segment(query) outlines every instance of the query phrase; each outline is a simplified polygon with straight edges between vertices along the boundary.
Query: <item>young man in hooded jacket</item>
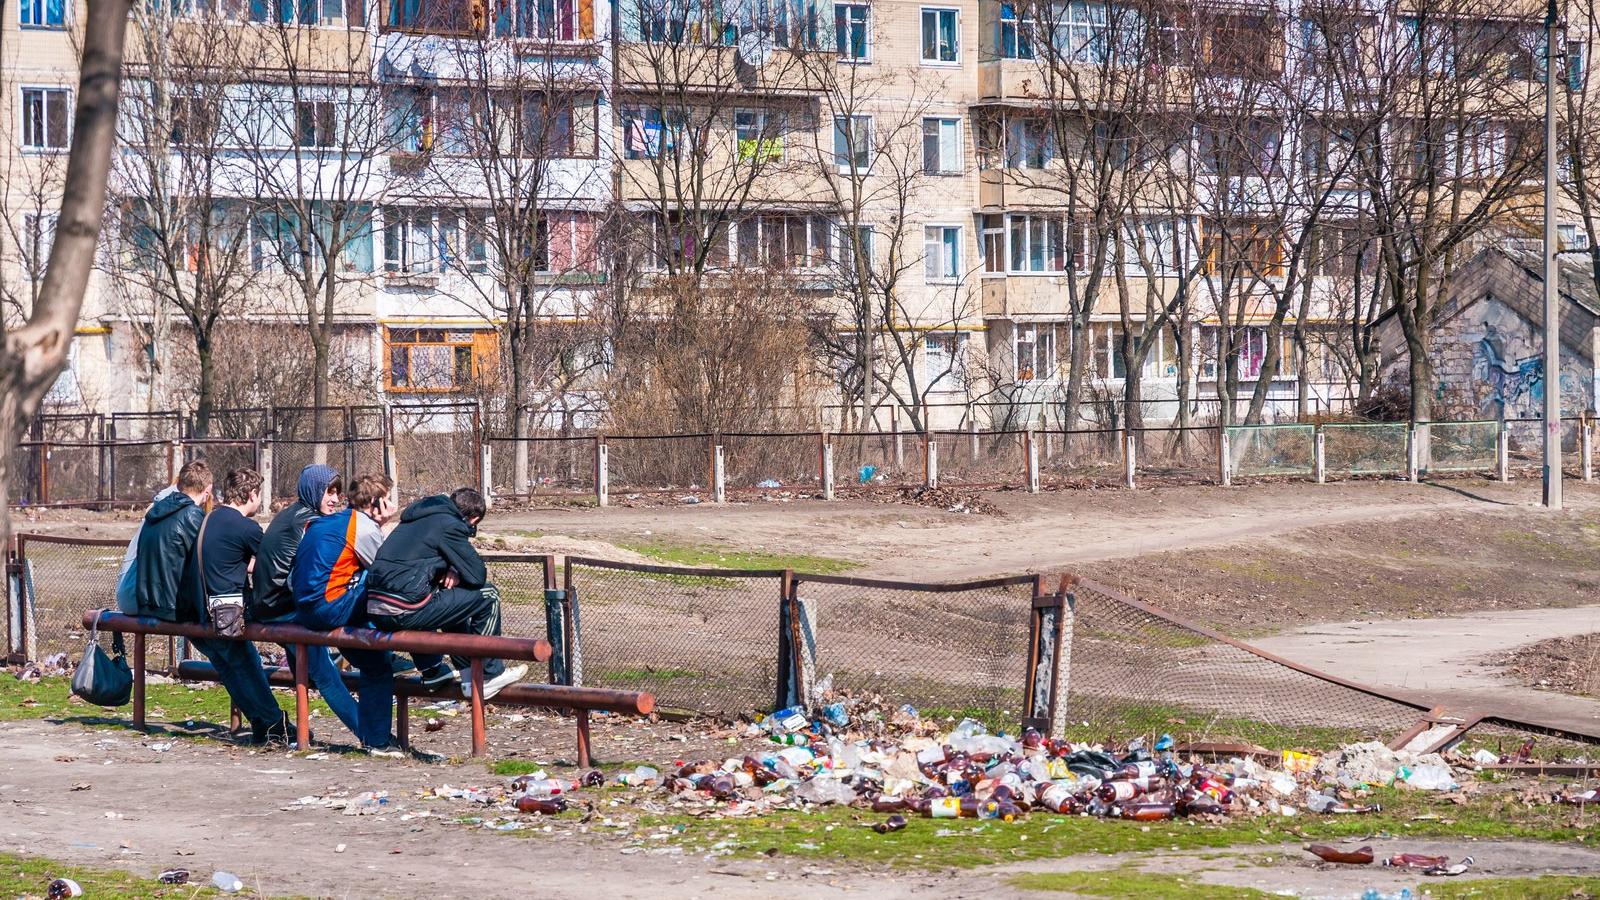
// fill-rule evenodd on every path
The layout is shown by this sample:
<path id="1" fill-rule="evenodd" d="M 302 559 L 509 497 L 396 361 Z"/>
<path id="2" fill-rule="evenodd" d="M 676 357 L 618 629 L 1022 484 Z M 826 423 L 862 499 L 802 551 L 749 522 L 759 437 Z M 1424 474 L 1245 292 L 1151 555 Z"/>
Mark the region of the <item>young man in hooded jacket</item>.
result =
<path id="1" fill-rule="evenodd" d="M 487 509 L 484 499 L 475 489 L 463 487 L 448 495 L 437 495 L 417 500 L 402 511 L 399 525 L 384 543 L 371 564 L 367 584 L 367 609 L 374 627 L 385 630 L 417 630 L 488 635 L 501 635 L 500 599 L 496 588 L 487 582 L 487 566 L 470 542 Z M 484 662 L 485 701 L 526 674 L 527 665 L 507 667 L 502 659 L 489 659 Z M 451 667 L 435 657 L 416 659 L 425 682 L 438 683 L 455 675 Z M 471 681 L 463 680 L 463 694 L 470 697 Z M 460 657 L 453 660 L 458 669 L 468 664 Z"/>
<path id="2" fill-rule="evenodd" d="M 180 470 L 176 491 L 156 502 L 147 512 L 137 538 L 135 602 L 138 614 L 173 622 L 207 622 L 203 586 L 191 559 L 212 489 L 212 474 L 203 460 L 193 460 Z M 191 644 L 210 660 L 234 704 L 250 720 L 254 742 L 287 741 L 288 719 L 274 699 L 253 643 L 217 638 L 195 638 Z"/>

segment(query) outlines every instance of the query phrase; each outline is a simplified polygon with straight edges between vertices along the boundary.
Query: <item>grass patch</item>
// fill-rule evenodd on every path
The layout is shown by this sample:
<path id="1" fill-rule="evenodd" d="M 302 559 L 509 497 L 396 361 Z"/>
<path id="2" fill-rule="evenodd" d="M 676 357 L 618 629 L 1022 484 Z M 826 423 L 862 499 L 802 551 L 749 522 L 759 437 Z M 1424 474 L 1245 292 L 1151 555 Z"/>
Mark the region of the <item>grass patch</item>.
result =
<path id="1" fill-rule="evenodd" d="M 113 870 L 99 870 L 72 865 L 49 859 L 0 852 L 0 896 L 10 897 L 25 896 L 43 897 L 50 882 L 58 878 L 71 878 L 83 888 L 85 897 L 97 900 L 140 900 L 153 897 L 208 897 L 223 896 L 220 892 L 208 886 L 190 885 L 165 885 L 155 880 Z M 210 880 L 195 873 L 191 876 L 203 885 Z"/>
<path id="2" fill-rule="evenodd" d="M 658 541 L 634 541 L 621 540 L 612 542 L 617 546 L 666 564 L 690 567 L 715 567 L 735 569 L 789 569 L 810 574 L 837 574 L 859 568 L 861 564 L 855 561 L 805 554 L 773 554 L 751 551 L 741 551 L 707 545 L 689 545 Z"/>
<path id="3" fill-rule="evenodd" d="M 105 708 L 86 703 L 71 693 L 69 678 L 63 677 L 46 677 L 34 684 L 11 678 L 0 678 L 0 721 L 39 719 L 83 719 L 90 725 L 131 726 L 132 707 Z M 221 686 L 192 687 L 186 684 L 146 684 L 146 716 L 149 721 L 184 722 L 192 720 L 226 726 L 229 719 L 229 696 Z M 282 709 L 292 714 L 294 710 L 293 694 L 287 691 L 275 690 L 274 695 Z M 332 713 L 321 700 L 313 700 L 311 708 L 330 718 Z"/>
<path id="4" fill-rule="evenodd" d="M 1548 875 L 1531 878 L 1498 878 L 1456 882 L 1430 882 L 1427 886 L 1430 895 L 1441 900 L 1453 900 L 1469 898 L 1476 900 L 1569 900 L 1573 898 L 1600 897 L 1600 876 L 1560 876 Z"/>
<path id="5" fill-rule="evenodd" d="M 809 859 L 827 859 L 915 868 L 967 867 L 1089 853 L 1113 853 L 1208 849 L 1257 844 L 1264 846 L 1385 834 L 1411 838 L 1489 838 L 1571 842 L 1593 833 L 1579 824 L 1573 807 L 1524 807 L 1513 797 L 1481 798 L 1459 807 L 1416 792 L 1381 788 L 1373 792 L 1384 811 L 1371 815 L 1238 818 L 1218 825 L 1189 820 L 1137 823 L 1037 813 L 1011 824 L 986 821 L 912 819 L 905 831 L 880 836 L 867 827 L 884 817 L 861 810 L 832 807 L 753 819 L 706 820 L 688 816 L 645 817 L 641 826 L 670 825 L 678 832 L 674 840 L 688 851 L 702 851 L 724 841 L 740 855 L 775 855 Z"/>
<path id="6" fill-rule="evenodd" d="M 1139 897 L 1145 900 L 1188 900 L 1198 895 L 1214 900 L 1255 900 L 1276 896 L 1256 889 L 1209 884 L 1185 876 L 1141 872 L 1136 866 L 1125 866 L 1107 871 L 1060 873 L 1028 873 L 1012 877 L 1008 882 L 1019 889 L 1034 891 L 1069 892 L 1085 896 L 1106 897 Z"/>

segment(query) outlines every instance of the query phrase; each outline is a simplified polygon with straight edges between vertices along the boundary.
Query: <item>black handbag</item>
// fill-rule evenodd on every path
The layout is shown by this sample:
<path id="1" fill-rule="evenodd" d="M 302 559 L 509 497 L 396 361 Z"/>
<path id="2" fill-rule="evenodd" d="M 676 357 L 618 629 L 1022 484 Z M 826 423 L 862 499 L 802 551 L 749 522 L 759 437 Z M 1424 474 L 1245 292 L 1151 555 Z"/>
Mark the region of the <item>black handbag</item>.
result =
<path id="1" fill-rule="evenodd" d="M 97 616 L 82 658 L 74 673 L 71 684 L 71 692 L 90 703 L 105 707 L 117 707 L 127 704 L 131 697 L 133 678 L 126 656 L 124 640 L 121 632 L 114 632 L 112 641 L 114 656 L 107 656 L 98 643 L 98 620 Z"/>

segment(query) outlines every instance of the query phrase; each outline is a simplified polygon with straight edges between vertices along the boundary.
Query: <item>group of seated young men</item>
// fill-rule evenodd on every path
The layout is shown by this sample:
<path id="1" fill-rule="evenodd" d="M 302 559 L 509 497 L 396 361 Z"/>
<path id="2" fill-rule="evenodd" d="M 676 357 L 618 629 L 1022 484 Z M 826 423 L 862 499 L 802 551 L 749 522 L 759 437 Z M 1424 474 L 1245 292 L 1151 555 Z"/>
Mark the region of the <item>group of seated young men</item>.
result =
<path id="1" fill-rule="evenodd" d="M 274 516 L 264 533 L 253 517 L 262 511 L 262 475 L 247 467 L 228 471 L 215 494 L 210 467 L 198 458 L 181 468 L 175 485 L 155 497 L 128 551 L 118 589 L 119 610 L 169 621 L 211 624 L 210 608 L 243 602 L 249 622 L 297 624 L 318 631 L 348 626 L 500 635 L 500 599 L 471 540 L 487 509 L 483 497 L 471 487 L 415 501 L 397 515 L 386 474 L 360 475 L 346 492 L 338 472 L 325 465 L 309 465 L 300 473 L 296 501 Z M 375 755 L 400 756 L 391 732 L 394 672 L 408 669 L 388 652 L 346 649 L 343 656 L 358 670 L 356 698 L 348 690 L 328 648 L 307 645 L 308 678 L 340 721 Z M 258 652 L 251 642 L 217 637 L 191 641 L 211 662 L 234 704 L 250 722 L 254 743 L 289 742 L 288 719 L 272 694 Z M 465 660 L 412 654 L 423 683 L 435 688 L 460 679 Z M 492 659 L 485 662 L 485 700 L 525 675 L 528 667 Z M 471 696 L 471 680 L 461 680 L 463 696 Z M 291 668 L 296 655 L 285 647 Z"/>

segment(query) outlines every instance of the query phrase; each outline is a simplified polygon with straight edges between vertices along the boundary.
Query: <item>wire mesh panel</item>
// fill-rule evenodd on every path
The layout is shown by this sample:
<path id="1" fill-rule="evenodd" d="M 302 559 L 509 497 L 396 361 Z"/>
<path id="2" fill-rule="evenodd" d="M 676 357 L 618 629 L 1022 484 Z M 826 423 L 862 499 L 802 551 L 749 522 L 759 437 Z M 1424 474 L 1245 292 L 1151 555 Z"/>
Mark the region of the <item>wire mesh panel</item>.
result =
<path id="1" fill-rule="evenodd" d="M 705 434 L 638 437 L 606 437 L 609 487 L 612 492 L 636 492 L 682 490 L 710 490 L 712 438 Z"/>
<path id="2" fill-rule="evenodd" d="M 19 444 L 13 458 L 7 476 L 8 495 L 13 504 L 34 504 L 42 502 L 43 480 L 44 476 L 43 461 L 46 455 L 46 444 L 26 442 Z"/>
<path id="3" fill-rule="evenodd" d="M 940 480 L 975 485 L 1025 485 L 1026 463 L 1023 432 L 1019 430 L 1002 431 L 938 432 Z"/>
<path id="4" fill-rule="evenodd" d="M 923 585 L 842 577 L 797 575 L 795 591 L 811 627 L 816 649 L 815 678 L 818 683 L 830 679 L 834 689 L 881 694 L 894 704 L 911 703 L 925 715 L 972 716 L 986 721 L 1015 723 L 1020 718 L 1027 657 L 1028 627 L 1034 578 L 1026 576 L 947 585 Z"/>
<path id="5" fill-rule="evenodd" d="M 80 503 L 102 499 L 102 467 L 104 463 L 105 445 L 98 442 L 85 443 L 50 444 L 46 458 L 48 485 L 48 500 L 52 503 Z"/>
<path id="6" fill-rule="evenodd" d="M 1120 430 L 1074 430 L 1070 431 L 1043 431 L 1038 434 L 1041 482 L 1067 483 L 1085 480 L 1096 482 L 1117 483 L 1121 481 L 1124 450 Z"/>
<path id="7" fill-rule="evenodd" d="M 252 441 L 192 440 L 183 443 L 183 455 L 186 463 L 195 459 L 204 459 L 211 471 L 219 489 L 221 480 L 227 472 L 246 467 L 259 470 L 258 445 Z"/>
<path id="8" fill-rule="evenodd" d="M 1315 427 L 1310 425 L 1247 425 L 1227 427 L 1230 471 L 1235 475 L 1244 477 L 1266 475 L 1313 475 L 1314 468 Z"/>
<path id="9" fill-rule="evenodd" d="M 390 406 L 390 427 L 395 450 L 397 472 L 395 477 L 401 495 L 409 499 L 453 490 L 460 487 L 477 485 L 479 475 L 477 428 L 477 404 L 412 404 Z"/>
<path id="10" fill-rule="evenodd" d="M 498 589 L 501 603 L 502 633 L 507 636 L 540 639 L 548 639 L 545 597 L 548 558 L 536 555 L 484 553 L 483 557 L 487 565 L 490 583 Z"/>
<path id="11" fill-rule="evenodd" d="M 1426 471 L 1493 471 L 1496 467 L 1499 423 L 1494 421 L 1471 421 L 1467 422 L 1434 422 L 1425 426 L 1426 435 L 1425 446 L 1427 450 L 1423 467 Z"/>
<path id="12" fill-rule="evenodd" d="M 110 461 L 112 500 L 148 502 L 155 494 L 171 483 L 176 473 L 169 470 L 171 444 L 160 441 L 142 441 L 138 442 L 119 442 L 110 446 Z"/>
<path id="13" fill-rule="evenodd" d="M 592 494 L 594 490 L 594 456 L 595 440 L 590 437 L 528 437 L 520 440 L 513 438 L 489 438 L 486 443 L 490 448 L 494 491 L 500 495 L 521 497 L 530 495 L 576 493 Z M 527 483 L 518 484 L 517 455 L 519 443 L 526 447 L 528 464 Z"/>
<path id="14" fill-rule="evenodd" d="M 726 715 L 769 708 L 775 696 L 782 572 L 771 571 L 730 571 L 633 564 L 569 557 L 566 561 L 566 585 L 574 594 L 578 628 L 581 683 L 591 686 L 650 691 L 662 706 Z"/>
<path id="15" fill-rule="evenodd" d="M 832 435 L 835 483 L 836 487 L 861 488 L 876 486 L 900 487 L 920 483 L 923 477 L 922 448 L 920 435 L 909 433 L 874 432 L 845 432 Z"/>
<path id="16" fill-rule="evenodd" d="M 1192 426 L 1184 428 L 1135 428 L 1138 470 L 1141 477 L 1148 475 L 1196 479 L 1211 481 L 1217 477 L 1218 467 L 1217 428 Z"/>
<path id="17" fill-rule="evenodd" d="M 724 449 L 724 482 L 727 490 L 772 489 L 780 488 L 814 490 L 820 484 L 820 435 L 813 433 L 729 433 L 717 437 Z"/>
<path id="18" fill-rule="evenodd" d="M 1069 735 L 1085 738 L 1169 733 L 1183 741 L 1248 741 L 1272 749 L 1337 746 L 1354 740 L 1389 739 L 1415 721 L 1427 705 L 1388 697 L 1345 681 L 1291 665 L 1090 581 L 1080 581 L 1072 590 L 1076 608 L 1069 667 Z"/>
<path id="19" fill-rule="evenodd" d="M 1407 468 L 1408 426 L 1404 423 L 1330 423 L 1322 426 L 1324 435 L 1326 470 L 1330 473 L 1355 474 L 1406 474 Z"/>
<path id="20" fill-rule="evenodd" d="M 18 535 L 20 554 L 25 561 L 29 584 L 26 589 L 32 604 L 32 637 L 38 658 L 45 658 L 57 652 L 65 652 L 71 660 L 77 660 L 83 651 L 87 635 L 82 626 L 83 614 L 89 611 L 115 607 L 116 587 L 126 546 L 126 541 L 66 538 L 44 535 Z M 173 641 L 153 636 L 147 642 L 147 669 L 164 669 L 170 666 Z"/>

